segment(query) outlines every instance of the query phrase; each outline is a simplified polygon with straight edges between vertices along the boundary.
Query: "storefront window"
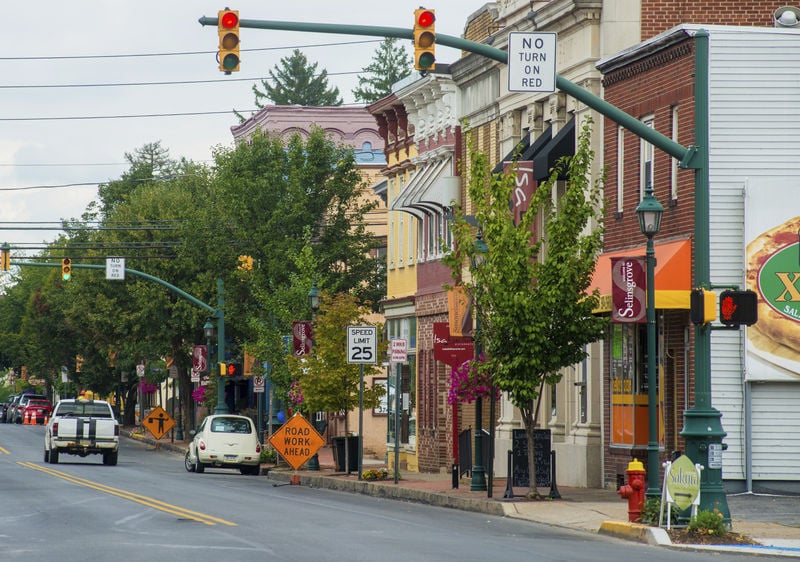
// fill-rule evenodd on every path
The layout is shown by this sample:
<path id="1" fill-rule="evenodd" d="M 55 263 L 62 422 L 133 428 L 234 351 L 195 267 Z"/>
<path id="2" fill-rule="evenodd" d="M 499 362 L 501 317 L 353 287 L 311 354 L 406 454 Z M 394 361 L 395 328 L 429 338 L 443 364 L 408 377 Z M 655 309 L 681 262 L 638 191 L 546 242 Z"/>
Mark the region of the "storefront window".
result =
<path id="1" fill-rule="evenodd" d="M 649 438 L 647 354 L 646 324 L 636 323 L 612 323 L 611 336 L 610 370 L 611 374 L 611 441 L 613 445 L 624 446 L 646 446 Z M 662 416 L 657 412 L 659 424 Z M 661 366 L 657 365 L 657 372 L 661 371 Z M 659 411 L 661 408 L 661 399 L 659 399 Z"/>

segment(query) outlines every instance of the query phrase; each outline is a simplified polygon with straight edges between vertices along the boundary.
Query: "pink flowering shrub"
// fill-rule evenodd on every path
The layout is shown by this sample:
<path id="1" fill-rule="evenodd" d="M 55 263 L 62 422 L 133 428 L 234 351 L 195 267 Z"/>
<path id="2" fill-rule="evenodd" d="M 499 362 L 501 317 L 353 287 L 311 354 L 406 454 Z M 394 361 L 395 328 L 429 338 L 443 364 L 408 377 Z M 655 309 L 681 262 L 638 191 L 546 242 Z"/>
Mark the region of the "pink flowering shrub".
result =
<path id="1" fill-rule="evenodd" d="M 139 389 L 142 394 L 151 394 L 156 393 L 159 387 L 157 384 L 149 383 L 145 380 L 141 380 L 139 383 Z"/>
<path id="2" fill-rule="evenodd" d="M 298 409 L 303 404 L 304 400 L 302 389 L 299 381 L 296 380 L 292 382 L 288 391 L 288 397 L 290 404 Z"/>
<path id="3" fill-rule="evenodd" d="M 477 398 L 486 398 L 491 396 L 491 376 L 489 372 L 480 368 L 482 363 L 485 361 L 483 354 L 476 360 L 469 360 L 453 368 L 451 372 L 450 383 L 450 389 L 448 395 L 448 403 L 452 405 L 461 402 L 473 403 Z"/>
<path id="4" fill-rule="evenodd" d="M 192 397 L 194 401 L 199 403 L 203 402 L 206 398 L 207 391 L 205 386 L 200 385 L 196 389 L 192 391 Z"/>

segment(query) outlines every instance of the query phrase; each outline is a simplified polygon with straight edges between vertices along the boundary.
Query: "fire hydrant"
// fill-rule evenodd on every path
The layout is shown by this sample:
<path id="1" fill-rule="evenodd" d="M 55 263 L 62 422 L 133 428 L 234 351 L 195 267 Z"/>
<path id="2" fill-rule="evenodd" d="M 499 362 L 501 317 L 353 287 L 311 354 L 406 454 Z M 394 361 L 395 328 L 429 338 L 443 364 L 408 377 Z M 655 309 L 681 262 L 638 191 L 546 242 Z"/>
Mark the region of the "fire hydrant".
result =
<path id="1" fill-rule="evenodd" d="M 616 491 L 621 497 L 628 500 L 628 507 L 629 521 L 633 522 L 639 520 L 645 500 L 645 479 L 646 473 L 642 462 L 635 458 L 628 465 L 626 472 L 628 484 L 622 486 Z"/>

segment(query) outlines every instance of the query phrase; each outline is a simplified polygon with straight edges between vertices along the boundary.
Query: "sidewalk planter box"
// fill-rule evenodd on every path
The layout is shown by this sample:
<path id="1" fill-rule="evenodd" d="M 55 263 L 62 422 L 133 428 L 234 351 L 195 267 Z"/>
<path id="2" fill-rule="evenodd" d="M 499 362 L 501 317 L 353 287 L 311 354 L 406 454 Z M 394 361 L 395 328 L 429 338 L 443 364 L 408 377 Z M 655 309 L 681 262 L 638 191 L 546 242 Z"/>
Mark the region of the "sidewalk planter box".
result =
<path id="1" fill-rule="evenodd" d="M 358 472 L 358 453 L 360 436 L 352 436 L 348 439 L 343 436 L 331 438 L 332 451 L 337 472 Z M 345 470 L 345 447 L 346 440 L 349 441 L 348 458 L 349 463 L 348 470 Z"/>

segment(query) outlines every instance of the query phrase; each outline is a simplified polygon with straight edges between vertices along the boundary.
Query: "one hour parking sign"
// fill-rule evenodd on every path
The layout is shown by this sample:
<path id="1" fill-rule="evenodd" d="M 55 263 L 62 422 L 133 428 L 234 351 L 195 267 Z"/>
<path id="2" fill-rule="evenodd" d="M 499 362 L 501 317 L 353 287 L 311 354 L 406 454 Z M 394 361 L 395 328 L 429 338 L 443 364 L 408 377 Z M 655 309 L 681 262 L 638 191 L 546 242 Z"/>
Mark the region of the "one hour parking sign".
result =
<path id="1" fill-rule="evenodd" d="M 514 92 L 554 92 L 556 88 L 556 40 L 557 34 L 552 32 L 511 32 L 508 36 L 508 90 Z"/>
<path id="2" fill-rule="evenodd" d="M 357 364 L 375 364 L 377 361 L 377 326 L 347 326 L 347 362 Z"/>

